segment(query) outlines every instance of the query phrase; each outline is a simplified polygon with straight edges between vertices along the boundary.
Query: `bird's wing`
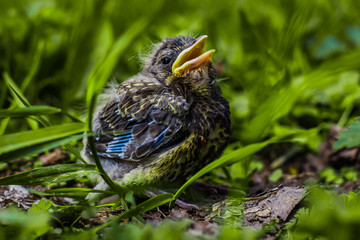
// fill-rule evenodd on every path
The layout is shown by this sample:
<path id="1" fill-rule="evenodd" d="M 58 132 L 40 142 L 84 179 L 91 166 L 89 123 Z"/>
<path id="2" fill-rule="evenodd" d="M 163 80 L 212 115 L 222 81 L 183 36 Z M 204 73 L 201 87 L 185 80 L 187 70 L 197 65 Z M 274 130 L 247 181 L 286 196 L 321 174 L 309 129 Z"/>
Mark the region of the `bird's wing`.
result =
<path id="1" fill-rule="evenodd" d="M 106 158 L 121 159 L 134 161 L 138 161 L 148 157 L 151 155 L 158 154 L 180 142 L 184 137 L 184 131 L 179 131 L 182 127 L 181 119 L 186 114 L 189 109 L 189 105 L 183 97 L 164 92 L 160 93 L 154 89 L 143 87 L 139 90 L 135 92 L 127 90 L 123 88 L 117 91 L 117 96 L 104 107 L 99 116 L 100 128 L 101 132 L 116 131 L 121 131 L 121 134 L 105 134 L 99 135 L 96 139 L 96 143 L 98 155 Z"/>

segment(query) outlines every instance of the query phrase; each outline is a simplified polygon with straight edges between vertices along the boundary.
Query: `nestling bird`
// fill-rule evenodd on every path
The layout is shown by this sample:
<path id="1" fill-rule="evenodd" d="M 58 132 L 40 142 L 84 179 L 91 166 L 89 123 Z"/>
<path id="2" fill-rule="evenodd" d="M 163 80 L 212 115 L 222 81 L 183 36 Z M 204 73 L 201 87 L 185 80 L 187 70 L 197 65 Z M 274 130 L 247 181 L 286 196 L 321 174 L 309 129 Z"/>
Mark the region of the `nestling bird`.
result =
<path id="1" fill-rule="evenodd" d="M 112 179 L 122 186 L 131 189 L 142 189 L 161 188 L 173 182 L 183 181 L 219 156 L 229 141 L 230 133 L 230 115 L 228 102 L 221 95 L 220 89 L 216 84 L 215 78 L 216 72 L 212 65 L 211 60 L 214 50 L 205 51 L 204 47 L 207 36 L 202 36 L 196 39 L 188 36 L 180 36 L 165 39 L 154 47 L 153 51 L 146 60 L 142 71 L 137 75 L 123 82 L 107 96 L 106 102 L 100 109 L 93 121 L 94 131 L 101 133 L 96 138 L 96 148 L 104 169 Z M 95 189 L 106 189 L 108 185 L 103 181 L 97 185 Z M 87 156 L 91 156 L 89 149 L 86 149 Z"/>

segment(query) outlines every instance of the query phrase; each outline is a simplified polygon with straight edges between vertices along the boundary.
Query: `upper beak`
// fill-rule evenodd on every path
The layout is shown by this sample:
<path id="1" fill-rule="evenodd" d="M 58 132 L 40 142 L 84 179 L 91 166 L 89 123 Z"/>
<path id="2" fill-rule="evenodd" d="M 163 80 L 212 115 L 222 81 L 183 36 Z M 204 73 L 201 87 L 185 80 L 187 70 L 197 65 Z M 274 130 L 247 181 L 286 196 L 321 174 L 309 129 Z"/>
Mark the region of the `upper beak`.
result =
<path id="1" fill-rule="evenodd" d="M 197 38 L 195 43 L 191 46 L 181 52 L 175 61 L 172 67 L 172 72 L 176 74 L 180 74 L 198 67 L 203 65 L 211 61 L 212 56 L 215 51 L 214 49 L 209 51 L 205 52 L 204 48 L 205 42 L 207 38 L 207 35 L 204 35 L 198 38 Z"/>

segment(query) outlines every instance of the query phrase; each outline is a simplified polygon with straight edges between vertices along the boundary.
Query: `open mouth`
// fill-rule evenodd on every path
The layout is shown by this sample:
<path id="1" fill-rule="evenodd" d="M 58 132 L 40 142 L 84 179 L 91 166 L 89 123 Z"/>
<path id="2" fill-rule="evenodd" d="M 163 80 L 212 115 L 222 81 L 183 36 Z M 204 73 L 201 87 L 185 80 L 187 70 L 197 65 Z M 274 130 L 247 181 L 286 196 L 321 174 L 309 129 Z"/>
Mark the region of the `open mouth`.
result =
<path id="1" fill-rule="evenodd" d="M 204 65 L 209 62 L 210 62 L 213 54 L 214 54 L 215 50 L 213 49 L 205 52 L 205 47 L 204 49 L 206 38 L 207 40 L 207 35 L 204 35 L 198 38 L 197 38 L 195 43 L 181 52 L 175 61 L 172 67 L 172 72 L 176 74 L 181 74 L 186 72 Z"/>

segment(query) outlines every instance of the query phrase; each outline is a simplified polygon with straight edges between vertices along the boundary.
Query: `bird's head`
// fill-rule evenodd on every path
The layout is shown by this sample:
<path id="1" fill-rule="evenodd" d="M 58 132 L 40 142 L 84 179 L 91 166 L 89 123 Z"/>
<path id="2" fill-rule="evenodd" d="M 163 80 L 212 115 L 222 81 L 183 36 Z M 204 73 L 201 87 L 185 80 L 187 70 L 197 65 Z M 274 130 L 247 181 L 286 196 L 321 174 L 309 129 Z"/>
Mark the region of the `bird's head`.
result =
<path id="1" fill-rule="evenodd" d="M 156 47 L 150 56 L 146 61 L 142 73 L 145 74 L 150 74 L 155 77 L 161 82 L 170 87 L 172 84 L 189 85 L 200 88 L 213 82 L 215 78 L 215 70 L 210 61 L 215 50 L 205 51 L 204 47 L 207 36 L 203 35 L 195 39 L 195 38 L 187 36 L 179 36 L 165 39 L 160 43 Z"/>

